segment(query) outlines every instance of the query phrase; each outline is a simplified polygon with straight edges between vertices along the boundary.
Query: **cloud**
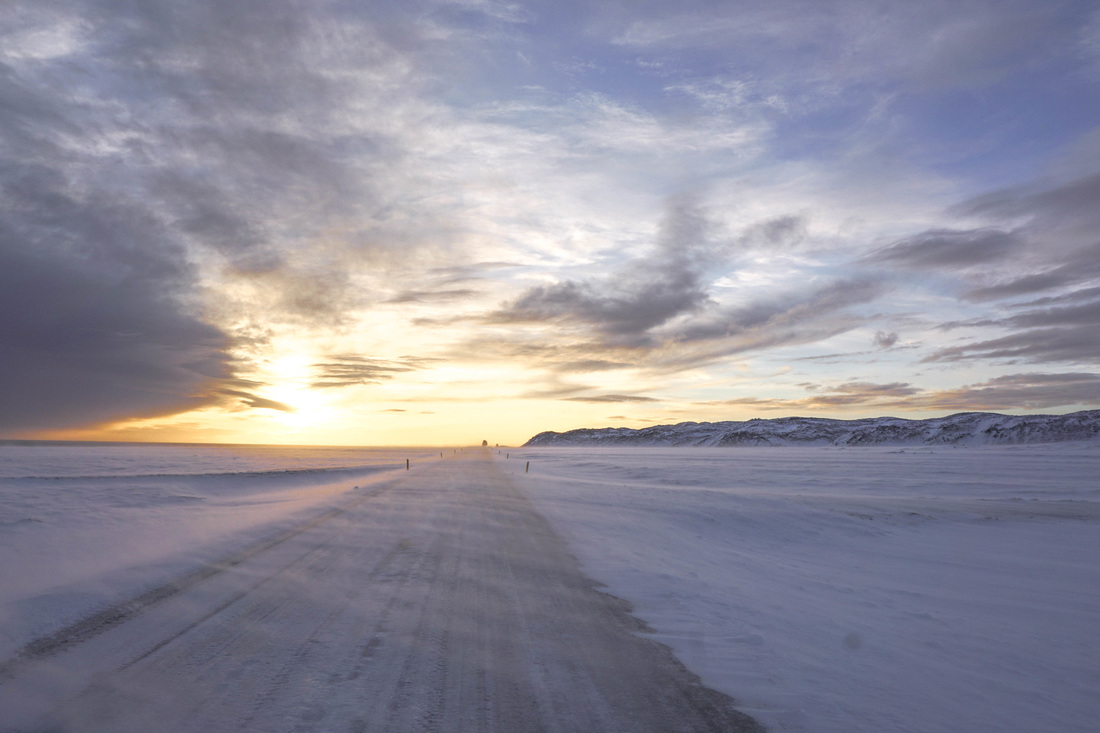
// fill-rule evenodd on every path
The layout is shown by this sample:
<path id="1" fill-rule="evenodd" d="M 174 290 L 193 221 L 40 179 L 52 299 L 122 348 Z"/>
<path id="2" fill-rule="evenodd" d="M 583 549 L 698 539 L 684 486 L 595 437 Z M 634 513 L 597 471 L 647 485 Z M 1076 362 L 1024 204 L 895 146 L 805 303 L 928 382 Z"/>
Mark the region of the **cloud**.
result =
<path id="1" fill-rule="evenodd" d="M 1006 256 L 998 269 L 985 276 L 981 284 L 966 291 L 962 297 L 975 301 L 998 300 L 1094 284 L 1100 277 L 1100 242 L 1096 234 L 1100 229 L 1100 213 L 1096 204 L 1100 197 L 1100 175 L 1095 173 L 1059 183 L 1036 184 L 999 190 L 965 201 L 951 209 L 956 216 L 979 217 L 998 222 L 1003 237 L 1008 238 L 1003 251 Z M 1025 246 L 1011 246 L 1012 239 L 1019 240 Z"/>
<path id="2" fill-rule="evenodd" d="M 216 392 L 222 395 L 239 398 L 240 402 L 251 408 L 269 409 L 286 412 L 294 412 L 294 409 L 284 403 L 261 397 L 245 391 L 230 389 L 220 389 Z"/>
<path id="3" fill-rule="evenodd" d="M 993 227 L 968 230 L 956 230 L 940 229 L 926 231 L 879 250 L 868 257 L 867 261 L 915 269 L 947 269 L 976 266 L 1004 260 L 1016 250 L 1024 246 L 1025 242 L 1018 233 L 1002 231 Z"/>
<path id="4" fill-rule="evenodd" d="M 716 224 L 693 195 L 669 197 L 652 250 L 620 264 L 614 274 L 534 286 L 485 317 L 487 324 L 537 327 L 551 345 L 535 345 L 530 337 L 506 336 L 493 339 L 480 338 L 462 348 L 485 357 L 493 354 L 521 359 L 556 372 L 638 368 L 667 373 L 700 367 L 733 355 L 825 339 L 861 325 L 863 319 L 849 310 L 877 299 L 885 290 L 884 284 L 865 277 L 825 278 L 807 273 L 811 286 L 745 291 L 726 285 L 722 297 L 734 296 L 739 303 L 722 304 L 712 292 L 715 282 L 758 258 L 794 251 L 808 234 L 804 215 L 780 215 L 743 226 L 739 232 L 730 235 Z"/>
<path id="5" fill-rule="evenodd" d="M 612 394 L 605 394 L 601 395 L 579 396 L 563 398 L 567 401 L 571 401 L 591 403 L 623 403 L 656 402 L 661 401 L 654 398 L 638 395 Z"/>
<path id="6" fill-rule="evenodd" d="M 921 396 L 919 402 L 924 406 L 937 409 L 957 410 L 1045 409 L 1075 405 L 1100 406 L 1100 374 L 1087 373 L 1038 373 L 1005 375 L 957 389 L 933 391 Z"/>
<path id="7" fill-rule="evenodd" d="M 438 302 L 446 302 L 465 299 L 478 294 L 478 291 L 470 289 L 450 289 L 448 290 L 410 290 L 404 291 L 384 302 L 396 304 Z"/>
<path id="8" fill-rule="evenodd" d="M 676 331 L 676 339 L 688 342 L 732 339 L 732 353 L 744 350 L 817 340 L 853 326 L 856 320 L 841 319 L 835 321 L 831 316 L 852 306 L 871 302 L 883 292 L 883 285 L 868 279 L 847 279 L 823 284 L 808 290 L 802 289 L 762 298 L 747 305 L 724 308 L 688 322 Z"/>
<path id="9" fill-rule="evenodd" d="M 694 284 L 690 274 L 667 281 L 642 282 L 627 290 L 608 292 L 596 284 L 570 281 L 554 285 L 536 287 L 493 316 L 493 321 L 506 323 L 554 322 L 592 326 L 606 336 L 621 339 L 624 345 L 645 343 L 644 335 L 648 330 L 684 313 L 699 309 L 706 300 L 706 294 Z"/>
<path id="10" fill-rule="evenodd" d="M 527 5 L 487 0 L 429 0 L 423 3 L 151 2 L 19 0 L 0 20 L 0 430 L 43 429 L 213 405 L 285 409 L 264 397 L 264 366 L 281 347 L 316 348 L 313 387 L 373 385 L 431 367 L 426 359 L 360 356 L 362 343 L 378 354 L 422 354 L 527 369 L 516 392 L 582 373 L 588 386 L 567 396 L 621 397 L 643 391 L 627 380 L 709 367 L 732 370 L 730 357 L 819 342 L 873 323 L 905 331 L 913 345 L 923 329 L 899 315 L 864 313 L 867 303 L 909 309 L 953 275 L 965 302 L 936 321 L 962 320 L 976 337 L 933 353 L 936 362 L 1095 360 L 1092 289 L 1100 282 L 1099 174 L 998 190 L 934 215 L 944 191 L 1047 164 L 1035 150 L 1055 150 L 1086 116 L 1080 108 L 1048 110 L 1028 85 L 1060 90 L 1059 100 L 1088 97 L 1067 81 L 1071 56 L 1092 48 L 1084 4 L 1018 2 L 912 6 L 896 0 L 800 2 Z M 851 201 L 887 176 L 866 176 L 868 161 L 904 186 L 904 204 L 878 191 L 872 203 Z M 884 329 L 873 345 L 900 360 L 896 334 Z M 944 90 L 982 89 L 959 106 Z M 859 260 L 867 241 L 890 245 Z M 865 214 L 879 223 L 846 225 Z"/>
<path id="11" fill-rule="evenodd" d="M 893 397 L 908 397 L 921 391 L 907 383 L 896 383 L 880 384 L 864 382 L 848 382 L 832 388 L 833 392 L 842 394 L 858 396 L 862 398 L 869 396 L 882 397 L 886 396 Z"/>
<path id="12" fill-rule="evenodd" d="M 1009 374 L 976 384 L 967 385 L 954 390 L 939 390 L 922 394 L 915 402 L 915 406 L 937 409 L 974 409 L 981 412 L 990 409 L 1045 409 L 1077 405 L 1100 406 L 1100 374 L 1088 372 L 1072 373 L 1053 373 Z"/>
<path id="13" fill-rule="evenodd" d="M 669 198 L 652 250 L 619 266 L 612 275 L 535 286 L 485 317 L 490 325 L 536 325 L 554 344 L 544 348 L 503 336 L 494 347 L 466 345 L 483 356 L 495 352 L 526 359 L 546 369 L 561 371 L 637 367 L 665 372 L 695 368 L 735 354 L 820 340 L 853 328 L 863 321 L 847 310 L 874 300 L 885 290 L 882 284 L 864 277 L 820 279 L 812 286 L 773 291 L 753 290 L 737 304 L 721 304 L 710 291 L 715 281 L 753 258 L 791 250 L 806 237 L 807 222 L 802 215 L 781 215 L 750 224 L 734 235 L 725 234 L 710 218 L 694 196 L 683 195 Z"/>
<path id="14" fill-rule="evenodd" d="M 1100 199 L 1100 175 L 1094 174 L 1055 184 L 1048 183 L 1000 190 L 968 200 L 952 209 L 956 215 L 992 219 L 1002 226 L 951 233 L 952 237 L 924 234 L 875 253 L 871 259 L 918 269 L 936 267 L 945 272 L 984 264 L 983 270 L 973 269 L 963 276 L 969 287 L 962 291 L 962 299 L 975 303 L 996 303 L 983 317 L 943 323 L 941 329 L 970 328 L 983 330 L 982 335 L 964 343 L 941 347 L 922 360 L 937 363 L 1002 361 L 1006 362 L 1100 364 L 1100 347 L 1095 336 L 1100 328 L 1100 247 L 1100 212 L 1095 202 Z M 1011 302 L 1025 296 L 1033 297 L 1028 302 Z M 1000 335 L 989 335 L 991 329 L 1001 329 Z"/>
<path id="15" fill-rule="evenodd" d="M 658 234 L 655 251 L 651 256 L 635 260 L 623 271 L 609 278 L 584 281 L 569 280 L 551 285 L 536 286 L 488 317 L 491 322 L 504 324 L 549 322 L 593 328 L 611 343 L 624 346 L 644 345 L 649 342 L 647 331 L 678 316 L 701 309 L 708 299 L 702 276 L 711 256 L 710 224 L 696 202 L 691 197 L 674 197 L 668 201 L 665 215 Z"/>
<path id="16" fill-rule="evenodd" d="M 232 299 L 240 281 L 251 281 L 266 291 L 268 314 L 335 314 L 351 297 L 341 250 L 318 256 L 315 233 L 351 209 L 373 200 L 348 153 L 383 156 L 381 142 L 341 134 L 348 81 L 333 72 L 335 65 L 358 60 L 323 55 L 326 21 L 293 4 L 193 2 L 171 8 L 157 3 L 88 2 L 30 5 L 0 21 L 0 31 L 14 42 L 0 54 L 0 373 L 0 430 L 46 429 L 169 413 L 218 402 L 218 395 L 239 397 L 250 406 L 283 409 L 276 403 L 233 391 L 235 333 L 232 326 L 252 304 Z M 367 27 L 349 23 L 342 31 L 353 36 Z M 386 59 L 379 57 L 364 78 L 375 75 Z M 210 293 L 224 302 L 199 304 Z M 221 272 L 218 289 L 208 279 Z M 308 243 L 311 257 L 298 253 Z"/>
<path id="17" fill-rule="evenodd" d="M 892 383 L 882 384 L 853 381 L 828 387 L 812 384 L 803 385 L 807 390 L 816 393 L 809 397 L 797 399 L 775 399 L 752 397 L 733 399 L 710 404 L 749 406 L 759 409 L 770 410 L 816 410 L 854 407 L 872 405 L 881 406 L 884 402 L 893 404 L 893 398 L 908 398 L 923 391 L 907 383 Z"/>
<path id="18" fill-rule="evenodd" d="M 816 393 L 806 398 L 784 399 L 750 397 L 705 404 L 752 407 L 756 409 L 794 413 L 802 410 L 815 411 L 841 409 L 858 409 L 862 412 L 881 414 L 888 410 L 926 411 L 930 410 L 945 411 L 1030 410 L 1082 405 L 1100 406 L 1100 374 L 1085 372 L 1081 373 L 1024 373 L 999 376 L 986 381 L 953 389 L 927 390 L 904 383 L 879 384 L 864 382 L 850 382 L 830 387 L 806 386 Z"/>
<path id="19" fill-rule="evenodd" d="M 1007 360 L 1011 362 L 1020 361 L 1039 363 L 1049 362 L 1100 363 L 1100 344 L 1096 340 L 1097 325 L 1028 330 L 993 339 L 981 340 L 957 346 L 943 348 L 924 358 L 923 362 L 952 362 L 968 360 Z"/>
<path id="20" fill-rule="evenodd" d="M 1013 314 L 1005 317 L 943 324 L 942 328 L 973 327 L 998 327 L 1010 330 L 1008 335 L 942 348 L 924 358 L 924 362 L 949 362 L 969 360 L 1007 360 L 1040 363 L 1047 362 L 1100 363 L 1100 341 L 1095 337 L 1100 330 L 1100 288 L 1087 288 L 1055 297 L 1049 297 L 1018 305 Z"/>
<path id="21" fill-rule="evenodd" d="M 1056 253 L 1053 258 L 1056 266 L 1043 269 L 1039 272 L 1034 272 L 1009 278 L 995 284 L 972 289 L 964 293 L 963 298 L 976 301 L 995 300 L 1016 297 L 1061 289 L 1100 279 L 1100 242 L 1060 256 Z"/>
<path id="22" fill-rule="evenodd" d="M 1096 10 L 1085 24 L 1081 27 L 1077 41 L 1077 47 L 1080 54 L 1089 66 L 1088 71 L 1096 78 L 1100 78 L 1100 10 Z"/>
<path id="23" fill-rule="evenodd" d="M 738 238 L 738 246 L 744 248 L 760 248 L 773 252 L 779 249 L 788 249 L 794 247 L 806 238 L 808 227 L 807 219 L 804 215 L 794 214 L 785 214 L 750 225 Z"/>
<path id="24" fill-rule="evenodd" d="M 898 334 L 891 332 L 888 333 L 880 330 L 876 332 L 873 341 L 875 348 L 882 349 L 888 349 L 894 346 L 898 341 Z"/>
<path id="25" fill-rule="evenodd" d="M 726 4 L 697 0 L 674 4 L 630 5 L 630 13 L 608 10 L 605 17 L 615 42 L 637 53 L 648 52 L 647 63 L 662 69 L 680 53 L 705 51 L 758 76 L 780 77 L 793 87 L 791 78 L 800 72 L 806 81 L 824 85 L 829 81 L 851 87 L 889 81 L 922 92 L 940 89 L 987 87 L 1001 81 L 1022 67 L 1023 59 L 1074 54 L 1076 47 L 1059 48 L 1057 53 L 1049 52 L 1050 44 L 1075 32 L 1088 21 L 1087 3 L 1046 6 L 1023 2 L 953 4 L 949 13 L 938 3 L 916 7 L 899 0 L 834 2 L 827 5 L 799 2 L 752 1 Z M 1091 56 L 1094 45 L 1086 34 L 1080 48 Z M 764 60 L 771 61 L 771 68 L 761 68 Z"/>
<path id="26" fill-rule="evenodd" d="M 153 216 L 136 203 L 113 199 L 91 187 L 78 186 L 54 167 L 9 159 L 0 165 L 0 201 L 5 205 L 0 227 L 0 431 L 57 428 L 134 416 L 153 416 L 211 403 L 210 388 L 232 376 L 226 335 L 189 312 L 184 303 L 195 276 L 180 247 Z M 41 155 L 44 144 L 22 148 L 20 156 L 30 159 Z"/>
<path id="27" fill-rule="evenodd" d="M 1084 288 L 1060 295 L 1040 297 L 1035 300 L 1012 304 L 1012 308 L 1024 308 L 1045 307 L 1056 305 L 1086 303 L 1100 299 L 1100 286 Z"/>
<path id="28" fill-rule="evenodd" d="M 518 364 L 543 370 L 554 376 L 623 370 L 637 368 L 644 359 L 646 353 L 645 349 L 608 346 L 597 340 L 570 340 L 567 334 L 555 333 L 548 336 L 544 334 L 531 338 L 510 328 L 497 335 L 481 334 L 462 341 L 446 352 L 446 358 L 457 361 L 472 360 Z"/>
<path id="29" fill-rule="evenodd" d="M 1029 218 L 1035 226 L 1062 228 L 1067 225 L 1093 225 L 1100 221 L 1100 213 L 1096 209 L 1095 203 L 1100 197 L 1100 172 L 1088 175 L 1054 185 L 1036 185 L 1003 189 L 971 199 L 954 207 L 954 211 L 959 214 L 989 216 L 1012 219 Z"/>
<path id="30" fill-rule="evenodd" d="M 330 356 L 327 361 L 313 364 L 312 368 L 317 371 L 310 387 L 319 388 L 336 388 L 367 384 L 375 384 L 391 379 L 400 374 L 416 371 L 424 368 L 438 360 L 429 358 L 405 357 L 396 360 L 376 359 L 347 354 Z"/>

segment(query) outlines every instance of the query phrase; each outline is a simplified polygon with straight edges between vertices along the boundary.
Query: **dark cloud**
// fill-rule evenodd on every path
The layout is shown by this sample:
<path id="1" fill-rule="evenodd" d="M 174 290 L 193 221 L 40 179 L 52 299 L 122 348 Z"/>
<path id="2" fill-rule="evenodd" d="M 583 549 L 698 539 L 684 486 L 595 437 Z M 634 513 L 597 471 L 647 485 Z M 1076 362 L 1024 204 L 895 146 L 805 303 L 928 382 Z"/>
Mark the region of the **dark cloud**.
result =
<path id="1" fill-rule="evenodd" d="M 705 404 L 751 407 L 755 409 L 788 412 L 827 410 L 839 408 L 862 408 L 863 412 L 873 411 L 879 414 L 888 410 L 926 411 L 931 410 L 947 411 L 1026 410 L 1083 405 L 1088 406 L 1100 405 L 1100 373 L 1028 373 L 999 376 L 983 382 L 952 389 L 928 390 L 917 388 L 905 383 L 879 384 L 863 382 L 851 382 L 830 387 L 806 386 L 816 393 L 806 398 L 778 399 L 750 397 Z"/>
<path id="2" fill-rule="evenodd" d="M 881 384 L 854 381 L 841 384 L 832 388 L 832 392 L 851 395 L 903 397 L 916 394 L 921 391 L 906 383 L 895 383 Z"/>
<path id="3" fill-rule="evenodd" d="M 886 264 L 913 269 L 950 269 L 983 265 L 1004 260 L 1026 244 L 1026 240 L 1016 232 L 1005 231 L 995 228 L 982 228 L 967 230 L 938 229 L 926 231 L 879 250 L 868 257 L 867 262 Z"/>
<path id="4" fill-rule="evenodd" d="M 29 430 L 78 426 L 107 420 L 165 414 L 235 396 L 251 407 L 282 408 L 253 395 L 233 394 L 231 350 L 237 337 L 247 340 L 255 334 L 228 334 L 205 322 L 198 309 L 198 265 L 216 256 L 234 278 L 251 281 L 271 298 L 266 318 L 333 318 L 356 297 L 347 276 L 347 258 L 369 256 L 362 246 L 339 243 L 309 257 L 300 254 L 345 215 L 376 200 L 362 172 L 394 155 L 383 136 L 346 133 L 349 86 L 363 82 L 332 71 L 346 67 L 400 70 L 399 55 L 365 23 L 333 5 L 323 14 L 298 3 L 200 1 L 177 4 L 105 0 L 27 4 L 0 19 L 6 53 L 0 73 L 0 430 Z M 56 55 L 21 54 L 19 45 L 39 31 L 70 29 Z M 248 321 L 239 312 L 228 321 Z"/>
<path id="5" fill-rule="evenodd" d="M 657 239 L 656 250 L 650 257 L 634 261 L 622 272 L 612 278 L 580 282 L 570 280 L 552 285 L 536 287 L 490 316 L 491 321 L 497 323 L 519 323 L 548 322 L 592 328 L 611 343 L 626 346 L 639 346 L 651 343 L 647 332 L 678 316 L 700 310 L 709 299 L 703 276 L 714 255 L 714 246 L 710 240 L 710 224 L 692 197 L 675 197 L 669 200 Z"/>
<path id="6" fill-rule="evenodd" d="M 246 391 L 230 389 L 219 389 L 216 393 L 227 396 L 238 398 L 241 403 L 251 408 L 269 409 L 286 412 L 294 412 L 294 409 L 284 403 L 261 397 Z"/>
<path id="7" fill-rule="evenodd" d="M 1005 251 L 1013 256 L 995 274 L 995 278 L 965 292 L 963 297 L 977 301 L 996 300 L 1050 292 L 1094 284 L 1100 277 L 1100 208 L 1100 174 L 1093 174 L 1058 184 L 1036 185 L 1001 190 L 964 202 L 953 208 L 953 214 L 970 217 L 982 217 L 1003 222 L 1001 230 L 1004 237 L 1014 237 L 1027 242 L 1027 246 Z"/>
<path id="8" fill-rule="evenodd" d="M 1032 226 L 1046 228 L 1063 228 L 1067 226 L 1080 226 L 1093 227 L 1100 222 L 1100 211 L 1095 203 L 1100 199 L 1100 172 L 1055 185 L 1022 187 L 999 190 L 964 202 L 953 208 L 954 213 L 965 215 L 977 215 L 1007 219 L 1032 218 Z"/>
<path id="9" fill-rule="evenodd" d="M 578 393 L 590 391 L 595 388 L 589 386 L 570 384 L 555 383 L 546 387 L 529 391 L 520 396 L 525 399 L 564 399 L 568 396 L 577 395 Z"/>
<path id="10" fill-rule="evenodd" d="M 602 359 L 590 358 L 588 359 L 566 360 L 556 360 L 545 365 L 557 372 L 578 373 L 615 370 L 629 368 L 636 365 L 627 362 Z"/>
<path id="11" fill-rule="evenodd" d="M 667 322 L 675 316 L 700 309 L 708 297 L 688 273 L 674 279 L 641 283 L 628 290 L 605 291 L 606 284 L 579 283 L 571 281 L 549 286 L 537 286 L 493 316 L 494 321 L 500 323 L 553 322 L 591 326 L 606 336 L 625 345 L 647 343 L 645 333 L 652 328 Z"/>
<path id="12" fill-rule="evenodd" d="M 866 279 L 850 279 L 825 284 L 813 289 L 795 291 L 745 305 L 722 309 L 691 321 L 675 331 L 676 340 L 686 342 L 732 339 L 734 351 L 812 341 L 846 330 L 855 325 L 855 320 L 830 320 L 830 316 L 852 306 L 871 302 L 883 292 L 882 284 Z"/>
<path id="13" fill-rule="evenodd" d="M 645 355 L 643 350 L 607 346 L 597 341 L 571 341 L 556 338 L 551 344 L 544 337 L 535 342 L 511 330 L 496 336 L 483 336 L 463 342 L 450 352 L 449 357 L 458 360 L 473 359 L 519 363 L 535 366 L 556 375 L 598 372 L 637 368 Z"/>
<path id="14" fill-rule="evenodd" d="M 408 290 L 390 298 L 384 302 L 395 304 L 434 302 L 446 302 L 464 299 L 478 294 L 478 291 L 469 289 L 451 289 L 447 290 L 433 290 L 429 291 L 419 290 Z"/>
<path id="15" fill-rule="evenodd" d="M 945 362 L 998 360 L 1035 363 L 1056 362 L 1084 364 L 1100 364 L 1100 345 L 1095 334 L 1100 331 L 1100 299 L 1097 284 L 1100 280 L 1100 175 L 1091 175 L 1062 183 L 1005 189 L 959 204 L 952 212 L 966 217 L 980 216 L 1004 222 L 1002 228 L 971 229 L 957 258 L 948 253 L 950 240 L 923 235 L 875 253 L 872 258 L 879 262 L 893 262 L 915 267 L 938 266 L 945 271 L 985 263 L 988 269 L 964 274 L 970 285 L 961 296 L 974 302 L 1003 301 L 982 318 L 942 324 L 943 330 L 963 327 L 1004 330 L 1008 333 L 940 349 L 925 358 L 924 362 Z M 1026 295 L 1033 298 L 1028 302 L 1011 302 Z"/>
<path id="16" fill-rule="evenodd" d="M 1046 296 L 1030 301 L 1012 304 L 1013 308 L 1024 308 L 1047 307 L 1054 305 L 1086 303 L 1095 300 L 1100 300 L 1100 286 L 1082 289 L 1056 296 Z"/>
<path id="17" fill-rule="evenodd" d="M 1043 409 L 1076 405 L 1095 406 L 1100 405 L 1100 373 L 1033 373 L 1007 375 L 957 389 L 930 391 L 919 396 L 914 406 L 947 410 L 982 410 Z"/>
<path id="18" fill-rule="evenodd" d="M 1023 296 L 1065 288 L 1100 279 L 1100 241 L 1062 256 L 1054 253 L 1055 266 L 1035 272 L 1008 278 L 995 284 L 972 289 L 963 294 L 965 298 L 976 301 L 993 300 Z"/>
<path id="19" fill-rule="evenodd" d="M 158 415 L 210 403 L 210 387 L 231 377 L 226 335 L 195 318 L 182 303 L 195 278 L 179 245 L 142 206 L 75 185 L 55 167 L 16 162 L 9 158 L 0 165 L 0 313 L 0 431 L 71 427 L 126 417 Z M 22 158 L 39 151 L 33 147 L 22 150 Z"/>
<path id="20" fill-rule="evenodd" d="M 1090 326 L 1100 327 L 1100 299 L 1092 301 L 1058 307 L 1036 308 L 1004 320 L 1011 326 L 1028 328 L 1033 327 Z"/>
<path id="21" fill-rule="evenodd" d="M 968 360 L 1003 360 L 1042 363 L 1047 362 L 1100 363 L 1100 342 L 1097 338 L 1097 325 L 1068 328 L 1032 329 L 993 339 L 983 340 L 938 350 L 922 361 L 927 362 L 950 362 Z"/>
<path id="22" fill-rule="evenodd" d="M 399 374 L 411 372 L 422 369 L 438 360 L 429 358 L 405 357 L 395 360 L 375 359 L 352 355 L 333 355 L 325 362 L 313 364 L 312 368 L 316 370 L 316 376 L 310 386 L 317 388 L 335 388 L 366 384 L 376 384 L 393 378 Z"/>
<path id="23" fill-rule="evenodd" d="M 568 401 L 584 402 L 589 403 L 618 403 L 657 402 L 657 399 L 645 396 L 637 395 L 613 394 L 604 394 L 602 395 L 578 396 L 563 398 Z"/>
<path id="24" fill-rule="evenodd" d="M 885 402 L 892 404 L 899 398 L 908 398 L 923 392 L 907 383 L 894 383 L 882 384 L 855 381 L 827 387 L 815 384 L 801 384 L 807 391 L 814 393 L 811 397 L 796 399 L 775 399 L 752 397 L 727 400 L 711 404 L 746 406 L 767 410 L 815 410 L 873 405 L 881 405 Z"/>
<path id="25" fill-rule="evenodd" d="M 518 360 L 558 374 L 625 369 L 640 369 L 663 374 L 673 373 L 715 362 L 734 355 L 784 346 L 816 342 L 863 325 L 864 317 L 848 312 L 850 308 L 871 302 L 881 295 L 885 286 L 870 280 L 844 280 L 820 285 L 813 289 L 788 292 L 742 306 L 721 308 L 712 305 L 708 311 L 679 318 L 675 323 L 649 329 L 642 338 L 626 343 L 612 335 L 566 323 L 567 328 L 533 339 L 511 331 L 498 338 L 484 337 L 463 344 L 454 355 L 458 359 L 473 353 L 483 359 Z"/>
<path id="26" fill-rule="evenodd" d="M 1100 330 L 1100 300 L 1097 289 L 1088 289 L 1056 298 L 1043 299 L 1012 315 L 1002 318 L 944 324 L 943 328 L 970 327 L 998 327 L 1010 330 L 1009 334 L 991 339 L 986 339 L 941 349 L 925 358 L 925 362 L 948 362 L 979 359 L 986 360 L 991 359 L 1036 362 L 1100 363 L 1100 340 L 1096 335 Z"/>
<path id="27" fill-rule="evenodd" d="M 424 270 L 423 276 L 437 280 L 443 286 L 482 280 L 490 273 L 519 268 L 521 264 L 513 262 L 491 261 L 484 261 L 471 264 L 428 268 Z"/>
<path id="28" fill-rule="evenodd" d="M 808 223 L 805 217 L 800 215 L 787 214 L 752 225 L 745 230 L 736 240 L 737 245 L 742 248 L 758 248 L 771 250 L 780 249 L 788 249 L 799 244 L 807 237 Z"/>
<path id="29" fill-rule="evenodd" d="M 796 245 L 805 235 L 805 219 L 791 214 L 752 225 L 733 238 L 717 238 L 714 226 L 692 196 L 680 196 L 669 199 L 655 249 L 647 257 L 634 260 L 614 277 L 537 286 L 488 317 L 489 322 L 501 324 L 550 323 L 563 327 L 558 340 L 569 334 L 596 337 L 584 345 L 570 344 L 578 358 L 557 364 L 604 362 L 679 370 L 738 353 L 783 345 L 812 342 L 847 330 L 858 324 L 858 319 L 841 315 L 848 307 L 869 302 L 882 293 L 882 285 L 866 279 L 848 279 L 821 284 L 816 287 L 760 296 L 744 305 L 719 307 L 708 291 L 717 270 L 727 274 L 738 256 L 757 250 Z"/>
<path id="30" fill-rule="evenodd" d="M 873 341 L 874 346 L 879 349 L 888 349 L 894 346 L 898 341 L 898 335 L 892 331 L 888 333 L 880 330 L 876 332 Z"/>

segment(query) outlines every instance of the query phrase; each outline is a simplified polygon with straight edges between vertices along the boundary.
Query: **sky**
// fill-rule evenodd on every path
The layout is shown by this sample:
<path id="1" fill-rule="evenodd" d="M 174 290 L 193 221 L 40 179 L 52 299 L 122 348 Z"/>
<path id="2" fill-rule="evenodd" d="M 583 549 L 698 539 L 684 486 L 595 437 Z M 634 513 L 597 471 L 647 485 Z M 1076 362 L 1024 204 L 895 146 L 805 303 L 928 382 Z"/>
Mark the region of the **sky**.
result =
<path id="1" fill-rule="evenodd" d="M 1060 413 L 1100 407 L 1100 7 L 1092 0 L 770 0 L 610 2 L 453 0 L 335 1 L 9 0 L 0 16 L 0 437 L 260 443 L 401 445 L 516 444 L 543 430 L 788 416 L 921 418 L 974 410 Z"/>

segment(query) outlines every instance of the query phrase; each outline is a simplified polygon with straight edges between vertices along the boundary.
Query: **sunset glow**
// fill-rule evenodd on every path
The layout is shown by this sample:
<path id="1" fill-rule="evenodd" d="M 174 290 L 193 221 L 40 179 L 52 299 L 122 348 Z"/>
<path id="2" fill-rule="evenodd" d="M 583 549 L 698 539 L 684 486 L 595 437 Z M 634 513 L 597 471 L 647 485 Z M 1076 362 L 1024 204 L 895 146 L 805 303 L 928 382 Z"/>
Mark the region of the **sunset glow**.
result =
<path id="1" fill-rule="evenodd" d="M 0 150 L 0 437 L 374 445 L 520 443 L 541 430 L 792 415 L 929 417 L 960 411 L 1061 412 L 1100 406 L 1100 32 L 1100 12 L 1090 2 L 775 2 L 606 4 L 432 0 L 410 3 L 105 3 L 21 3 L 0 20 Z"/>

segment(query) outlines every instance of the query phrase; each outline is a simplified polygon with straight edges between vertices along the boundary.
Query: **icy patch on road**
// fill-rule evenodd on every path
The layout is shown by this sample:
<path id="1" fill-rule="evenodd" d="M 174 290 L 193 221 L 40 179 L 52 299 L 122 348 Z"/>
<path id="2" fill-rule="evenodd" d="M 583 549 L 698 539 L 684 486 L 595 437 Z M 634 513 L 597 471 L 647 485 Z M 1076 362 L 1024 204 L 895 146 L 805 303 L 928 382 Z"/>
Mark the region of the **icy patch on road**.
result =
<path id="1" fill-rule="evenodd" d="M 765 449 L 555 448 L 512 451 L 512 460 L 532 461 L 525 484 L 532 499 L 578 554 L 587 572 L 636 605 L 636 611 L 704 682 L 737 698 L 744 709 L 774 730 L 819 733 L 902 731 L 1093 731 L 1100 716 L 1100 661 L 1094 647 L 1100 628 L 1100 449 L 1081 445 L 928 450 L 804 448 Z"/>

